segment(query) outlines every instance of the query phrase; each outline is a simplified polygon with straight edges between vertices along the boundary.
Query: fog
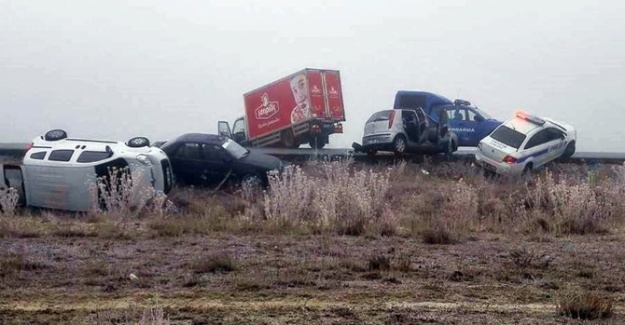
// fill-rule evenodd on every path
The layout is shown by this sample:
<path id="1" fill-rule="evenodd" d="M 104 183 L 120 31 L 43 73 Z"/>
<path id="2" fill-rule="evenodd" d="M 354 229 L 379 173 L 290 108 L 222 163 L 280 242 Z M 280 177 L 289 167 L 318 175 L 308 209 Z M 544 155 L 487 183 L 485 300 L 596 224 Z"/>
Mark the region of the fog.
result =
<path id="1" fill-rule="evenodd" d="M 518 108 L 571 123 L 578 131 L 578 151 L 625 152 L 623 121 L 625 117 L 625 1 L 393 1 L 291 1 L 283 0 L 153 1 L 0 1 L 0 142 L 26 142 L 52 128 L 63 128 L 72 136 L 123 140 L 142 134 L 153 140 L 166 140 L 187 132 L 216 132 L 218 119 L 231 121 L 243 114 L 243 93 L 305 67 L 338 69 L 341 73 L 347 121 L 342 135 L 331 135 L 329 147 L 349 147 L 353 141 L 360 142 L 366 118 L 377 110 L 391 108 L 396 90 L 408 89 L 432 91 L 452 99 L 465 98 L 497 118 L 505 120 Z"/>

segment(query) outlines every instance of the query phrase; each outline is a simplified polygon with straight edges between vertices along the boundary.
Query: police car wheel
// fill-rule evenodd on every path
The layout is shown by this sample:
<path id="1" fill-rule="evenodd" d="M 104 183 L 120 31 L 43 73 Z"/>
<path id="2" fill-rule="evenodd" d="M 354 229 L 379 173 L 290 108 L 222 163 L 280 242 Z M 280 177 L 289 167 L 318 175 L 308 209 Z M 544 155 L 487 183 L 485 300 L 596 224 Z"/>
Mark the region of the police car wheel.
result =
<path id="1" fill-rule="evenodd" d="M 565 149 L 564 154 L 563 152 L 562 158 L 566 159 L 570 158 L 574 154 L 576 149 L 575 146 L 575 142 L 570 142 Z"/>
<path id="2" fill-rule="evenodd" d="M 533 167 L 532 163 L 527 163 L 523 169 L 522 175 L 527 175 L 532 173 Z"/>
<path id="3" fill-rule="evenodd" d="M 61 129 L 55 129 L 49 131 L 44 135 L 44 139 L 47 141 L 56 141 L 61 140 L 67 138 L 67 132 Z"/>

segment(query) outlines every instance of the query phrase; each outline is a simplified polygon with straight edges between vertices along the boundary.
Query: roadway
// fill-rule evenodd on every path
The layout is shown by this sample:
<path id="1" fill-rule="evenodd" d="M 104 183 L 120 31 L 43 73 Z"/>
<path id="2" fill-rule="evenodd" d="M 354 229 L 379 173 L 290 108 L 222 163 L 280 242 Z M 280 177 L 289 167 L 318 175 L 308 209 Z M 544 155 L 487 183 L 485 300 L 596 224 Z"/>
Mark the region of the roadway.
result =
<path id="1" fill-rule="evenodd" d="M 379 153 L 374 157 L 368 157 L 365 153 L 356 152 L 351 148 L 330 148 L 317 150 L 308 148 L 291 149 L 277 148 L 253 148 L 257 151 L 276 156 L 289 161 L 304 161 L 312 159 L 333 159 L 351 157 L 355 160 L 373 162 L 395 160 L 395 156 L 391 153 Z M 575 163 L 583 163 L 594 164 L 598 163 L 607 164 L 623 164 L 625 161 L 625 153 L 603 152 L 576 152 L 572 157 L 564 162 Z M 0 156 L 21 159 L 23 156 L 26 143 L 0 143 Z M 472 159 L 475 149 L 467 148 L 460 148 L 454 155 L 454 160 L 461 160 Z M 418 161 L 422 159 L 423 155 L 413 155 L 405 157 Z M 436 155 L 431 157 L 435 161 L 442 158 L 442 155 Z"/>

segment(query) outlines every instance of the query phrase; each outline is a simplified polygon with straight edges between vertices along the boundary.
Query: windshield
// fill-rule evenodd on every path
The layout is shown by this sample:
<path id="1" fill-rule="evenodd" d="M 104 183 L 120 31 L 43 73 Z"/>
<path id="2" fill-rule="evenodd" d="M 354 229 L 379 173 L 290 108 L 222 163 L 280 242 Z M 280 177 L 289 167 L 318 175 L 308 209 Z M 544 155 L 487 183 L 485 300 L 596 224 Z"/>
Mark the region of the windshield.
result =
<path id="1" fill-rule="evenodd" d="M 371 116 L 367 122 L 368 123 L 372 122 L 389 120 L 391 112 L 391 110 L 387 110 L 385 111 L 381 111 L 376 113 Z"/>
<path id="2" fill-rule="evenodd" d="M 490 115 L 484 111 L 479 109 L 480 108 L 475 108 L 475 113 L 480 115 L 486 119 L 493 119 L 491 115 Z"/>
<path id="3" fill-rule="evenodd" d="M 490 136 L 492 138 L 513 148 L 518 149 L 526 138 L 526 135 L 519 132 L 506 126 L 502 125 L 496 129 Z"/>
<path id="4" fill-rule="evenodd" d="M 248 153 L 249 155 L 249 150 L 243 147 L 237 143 L 230 139 L 226 140 L 222 145 L 222 147 L 227 151 L 234 157 L 237 159 L 247 156 Z"/>

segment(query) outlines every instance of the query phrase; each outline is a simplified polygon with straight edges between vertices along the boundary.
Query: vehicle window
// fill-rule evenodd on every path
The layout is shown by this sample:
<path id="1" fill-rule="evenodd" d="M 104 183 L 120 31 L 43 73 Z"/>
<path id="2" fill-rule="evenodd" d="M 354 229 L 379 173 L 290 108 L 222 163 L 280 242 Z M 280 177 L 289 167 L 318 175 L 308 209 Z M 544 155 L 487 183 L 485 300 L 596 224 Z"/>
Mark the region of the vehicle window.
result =
<path id="1" fill-rule="evenodd" d="M 43 160 L 46 154 L 46 152 L 44 151 L 42 152 L 37 152 L 30 155 L 31 160 L 32 159 Z"/>
<path id="2" fill-rule="evenodd" d="M 468 121 L 476 121 L 476 113 L 471 110 L 467 110 L 467 114 L 466 116 Z"/>
<path id="3" fill-rule="evenodd" d="M 87 163 L 99 161 L 104 160 L 110 158 L 113 154 L 113 152 L 87 151 L 85 151 L 81 153 L 77 159 L 78 164 L 79 163 Z"/>
<path id="4" fill-rule="evenodd" d="M 466 120 L 466 109 L 456 108 L 452 108 L 447 110 L 448 114 L 448 118 L 451 120 Z"/>
<path id="5" fill-rule="evenodd" d="M 564 139 L 565 135 L 559 130 L 554 128 L 548 128 L 547 131 L 547 135 L 548 139 L 547 141 L 561 140 Z"/>
<path id="6" fill-rule="evenodd" d="M 232 131 L 233 134 L 238 133 L 245 133 L 245 124 L 244 120 L 238 120 L 234 122 L 234 123 Z"/>
<path id="7" fill-rule="evenodd" d="M 209 144 L 205 144 L 202 149 L 203 153 L 203 159 L 207 161 L 216 162 L 222 162 L 223 160 L 224 153 L 220 146 Z"/>
<path id="8" fill-rule="evenodd" d="M 50 153 L 50 154 L 48 158 L 49 161 L 61 161 L 66 162 L 70 160 L 74 152 L 74 150 L 55 150 Z"/>
<path id="9" fill-rule="evenodd" d="M 422 108 L 425 107 L 426 101 L 426 96 L 422 95 L 401 95 L 399 99 L 399 107 L 396 108 L 414 109 L 420 107 Z"/>
<path id="10" fill-rule="evenodd" d="M 527 143 L 524 149 L 529 149 L 545 143 L 550 141 L 549 134 L 549 130 L 545 129 L 538 132 L 530 138 L 530 139 Z"/>
<path id="11" fill-rule="evenodd" d="M 391 112 L 393 111 L 389 110 L 385 110 L 387 111 L 382 111 L 374 113 L 368 120 L 367 123 L 378 121 L 382 121 L 389 120 Z"/>
<path id="12" fill-rule="evenodd" d="M 485 112 L 486 111 L 481 110 L 478 108 L 476 108 L 477 112 L 479 112 L 479 116 L 480 115 L 485 119 L 492 119 L 492 116 Z"/>
<path id="13" fill-rule="evenodd" d="M 201 157 L 201 149 L 199 144 L 197 143 L 184 143 L 184 145 L 180 146 L 176 152 L 174 156 L 176 157 L 188 159 L 200 159 Z"/>
<path id="14" fill-rule="evenodd" d="M 518 149 L 526 138 L 526 135 L 504 125 L 500 125 L 491 135 L 491 139 L 492 138 L 513 148 Z"/>

